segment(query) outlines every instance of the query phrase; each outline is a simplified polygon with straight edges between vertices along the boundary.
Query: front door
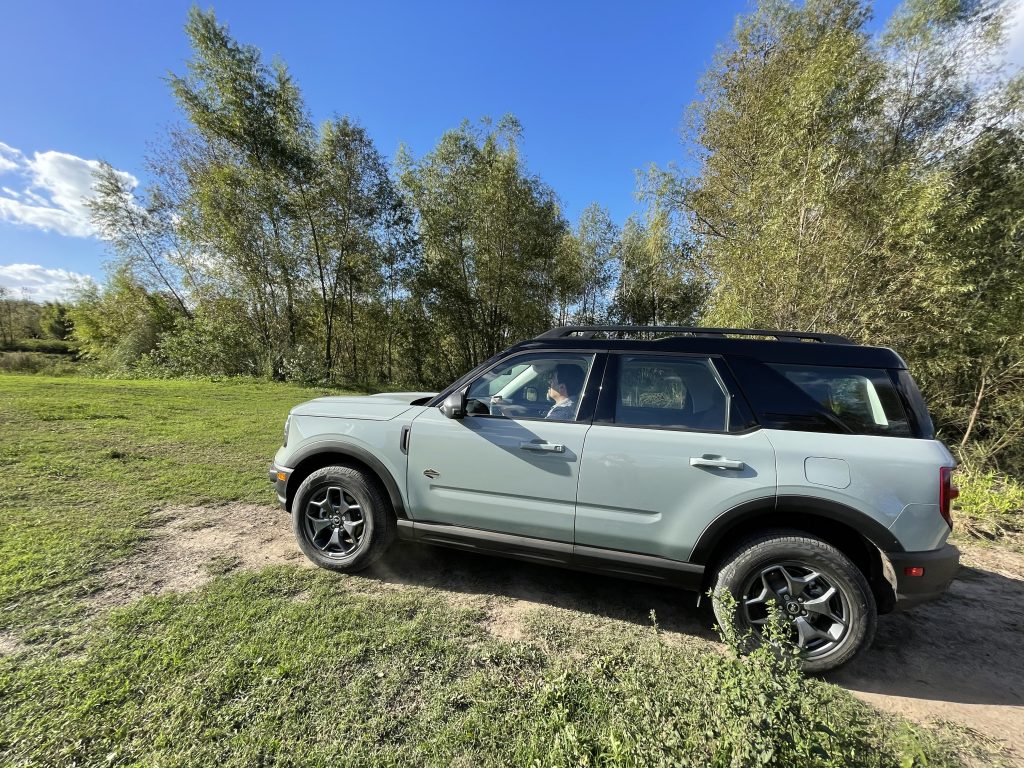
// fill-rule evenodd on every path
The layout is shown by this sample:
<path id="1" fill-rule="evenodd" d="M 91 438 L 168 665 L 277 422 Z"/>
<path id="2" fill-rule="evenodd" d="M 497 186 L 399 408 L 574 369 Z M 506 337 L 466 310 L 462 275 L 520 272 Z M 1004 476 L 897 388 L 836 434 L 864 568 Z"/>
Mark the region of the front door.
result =
<path id="1" fill-rule="evenodd" d="M 595 355 L 551 352 L 518 354 L 499 363 L 468 386 L 466 417 L 462 419 L 447 419 L 438 408 L 428 409 L 413 421 L 410 435 L 407 485 L 411 516 L 417 522 L 440 523 L 560 542 L 573 542 L 577 481 L 585 436 L 590 426 L 589 409 L 584 396 Z"/>

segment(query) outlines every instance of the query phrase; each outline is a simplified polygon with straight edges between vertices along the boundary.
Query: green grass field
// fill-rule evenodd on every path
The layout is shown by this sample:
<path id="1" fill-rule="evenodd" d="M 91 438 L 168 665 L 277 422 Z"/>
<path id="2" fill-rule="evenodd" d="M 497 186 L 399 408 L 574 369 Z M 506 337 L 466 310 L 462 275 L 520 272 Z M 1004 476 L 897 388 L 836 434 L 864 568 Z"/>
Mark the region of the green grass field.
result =
<path id="1" fill-rule="evenodd" d="M 971 742 L 880 715 L 835 686 L 800 676 L 787 661 L 765 652 L 740 660 L 697 637 L 669 643 L 656 629 L 559 607 L 537 609 L 524 618 L 523 635 L 513 642 L 488 632 L 484 599 L 455 600 L 441 588 L 396 585 L 291 566 L 226 573 L 196 591 L 152 596 L 95 616 L 86 612 L 83 600 L 102 586 L 105 570 L 133 553 L 167 505 L 215 505 L 230 501 L 273 503 L 264 468 L 276 447 L 288 408 L 318 393 L 291 386 L 237 382 L 123 381 L 3 375 L 0 380 L 0 632 L 18 642 L 0 660 L 0 765 L 94 765 L 622 765 L 957 765 Z"/>

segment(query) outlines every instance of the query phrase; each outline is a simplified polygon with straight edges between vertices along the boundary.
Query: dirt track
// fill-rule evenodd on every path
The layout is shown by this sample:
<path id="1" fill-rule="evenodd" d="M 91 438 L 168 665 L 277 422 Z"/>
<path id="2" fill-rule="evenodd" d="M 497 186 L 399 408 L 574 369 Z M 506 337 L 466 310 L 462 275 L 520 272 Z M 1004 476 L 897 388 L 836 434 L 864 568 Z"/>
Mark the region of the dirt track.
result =
<path id="1" fill-rule="evenodd" d="M 1024 556 L 993 549 L 967 547 L 961 573 L 945 598 L 905 613 L 882 617 L 874 645 L 850 666 L 827 678 L 874 705 L 920 722 L 943 720 L 959 723 L 1006 744 L 1016 760 L 1024 764 L 1024 667 L 1020 647 L 1024 632 Z M 648 626 L 652 608 L 668 638 L 714 642 L 709 611 L 694 607 L 694 596 L 673 590 L 493 558 L 434 548 L 399 544 L 364 576 L 393 586 L 414 585 L 447 591 L 453 600 L 475 602 L 489 611 L 488 629 L 512 641 L 522 636 L 519 617 L 541 604 Z M 135 556 L 106 574 L 106 587 L 90 601 L 97 612 L 156 592 L 196 589 L 218 573 L 284 563 L 307 565 L 293 542 L 288 515 L 270 506 L 232 505 L 213 508 L 180 508 L 164 510 L 150 539 Z"/>

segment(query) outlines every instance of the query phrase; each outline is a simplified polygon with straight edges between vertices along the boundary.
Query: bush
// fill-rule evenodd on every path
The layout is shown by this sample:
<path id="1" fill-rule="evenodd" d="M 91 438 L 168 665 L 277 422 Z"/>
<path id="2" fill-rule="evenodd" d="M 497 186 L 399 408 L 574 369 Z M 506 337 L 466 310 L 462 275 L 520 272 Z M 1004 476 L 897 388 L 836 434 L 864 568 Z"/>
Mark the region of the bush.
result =
<path id="1" fill-rule="evenodd" d="M 0 351 L 11 352 L 34 352 L 58 355 L 74 355 L 77 350 L 69 341 L 53 339 L 23 339 L 18 341 L 4 344 L 0 347 Z"/>
<path id="2" fill-rule="evenodd" d="M 955 475 L 955 481 L 960 490 L 954 513 L 955 530 L 961 530 L 973 538 L 991 541 L 1012 539 L 1024 529 L 1024 484 L 1007 474 L 993 470 L 981 470 L 968 463 L 962 466 Z"/>
<path id="3" fill-rule="evenodd" d="M 78 372 L 78 365 L 65 355 L 36 352 L 0 352 L 0 372 L 11 373 L 23 373 L 53 375 L 70 375 Z"/>

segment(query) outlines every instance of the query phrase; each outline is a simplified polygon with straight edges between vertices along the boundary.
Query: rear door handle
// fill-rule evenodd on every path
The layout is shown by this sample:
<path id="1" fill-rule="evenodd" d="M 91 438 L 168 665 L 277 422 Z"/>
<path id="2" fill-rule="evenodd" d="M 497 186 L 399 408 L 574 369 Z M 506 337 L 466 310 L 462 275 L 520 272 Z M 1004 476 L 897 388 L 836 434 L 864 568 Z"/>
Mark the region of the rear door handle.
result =
<path id="1" fill-rule="evenodd" d="M 560 444 L 552 444 L 544 442 L 536 442 L 524 441 L 520 443 L 520 449 L 525 450 L 539 452 L 548 452 L 563 453 L 565 450 L 565 446 Z"/>
<path id="2" fill-rule="evenodd" d="M 721 457 L 713 457 L 706 456 L 702 457 L 690 457 L 689 462 L 690 466 L 734 470 L 741 470 L 745 469 L 745 463 L 741 461 L 732 460 Z"/>

